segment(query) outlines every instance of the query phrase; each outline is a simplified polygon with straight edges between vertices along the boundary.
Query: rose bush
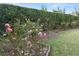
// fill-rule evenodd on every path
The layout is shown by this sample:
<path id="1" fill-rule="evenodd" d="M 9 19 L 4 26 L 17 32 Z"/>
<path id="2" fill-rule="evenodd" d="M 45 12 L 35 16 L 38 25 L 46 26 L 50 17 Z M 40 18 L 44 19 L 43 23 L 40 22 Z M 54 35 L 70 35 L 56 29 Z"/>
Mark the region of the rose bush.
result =
<path id="1" fill-rule="evenodd" d="M 25 23 L 21 23 L 18 21 L 16 23 L 14 23 L 14 25 L 13 25 L 13 32 L 12 33 L 8 32 L 6 33 L 6 36 L 3 36 L 3 39 L 5 40 L 5 42 L 4 41 L 2 45 L 4 47 L 5 46 L 6 49 L 3 48 L 3 51 L 2 52 L 4 52 L 4 54 L 8 53 L 8 55 L 33 55 L 39 53 L 39 50 L 38 50 L 38 52 L 34 52 L 35 49 L 33 47 L 35 47 L 37 49 L 37 47 L 36 46 L 38 46 L 38 49 L 39 49 L 39 45 L 38 45 L 39 40 L 37 38 L 36 36 L 40 36 L 41 35 L 40 32 L 42 33 L 42 30 L 39 29 L 42 29 L 41 26 L 40 27 L 38 23 L 31 22 L 29 19 L 28 20 L 27 19 Z M 7 46 L 7 44 L 12 46 L 8 46 L 8 48 L 6 47 Z M 5 52 L 6 50 L 10 50 L 8 52 Z M 46 36 L 46 34 L 44 34 Z M 5 42 L 7 42 L 7 44 Z M 35 46 L 35 45 L 37 45 Z M 38 35 L 39 34 L 39 35 Z M 41 36 L 42 37 L 42 36 Z"/>

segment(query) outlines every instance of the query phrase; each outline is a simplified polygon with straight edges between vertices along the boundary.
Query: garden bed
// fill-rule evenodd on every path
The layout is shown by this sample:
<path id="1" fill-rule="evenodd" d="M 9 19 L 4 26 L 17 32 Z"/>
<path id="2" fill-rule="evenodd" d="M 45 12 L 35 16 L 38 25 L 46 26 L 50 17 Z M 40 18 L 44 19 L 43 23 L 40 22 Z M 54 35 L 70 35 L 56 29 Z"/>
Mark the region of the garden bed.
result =
<path id="1" fill-rule="evenodd" d="M 33 44 L 31 48 L 28 47 L 24 45 L 22 47 L 18 47 L 14 48 L 11 43 L 8 42 L 8 43 L 3 44 L 2 42 L 2 45 L 0 47 L 1 51 L 0 49 L 0 55 L 5 56 L 46 56 L 50 55 L 50 46 L 48 45 L 39 43 Z"/>

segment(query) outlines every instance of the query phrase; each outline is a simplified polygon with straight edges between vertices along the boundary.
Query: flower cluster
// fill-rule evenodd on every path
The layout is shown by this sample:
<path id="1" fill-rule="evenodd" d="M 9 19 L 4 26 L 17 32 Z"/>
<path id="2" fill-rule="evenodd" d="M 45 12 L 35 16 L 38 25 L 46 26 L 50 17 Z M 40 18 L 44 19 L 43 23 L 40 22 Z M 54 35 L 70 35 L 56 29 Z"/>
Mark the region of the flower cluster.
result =
<path id="1" fill-rule="evenodd" d="M 46 37 L 47 34 L 44 32 L 38 32 L 38 37 L 42 38 Z"/>

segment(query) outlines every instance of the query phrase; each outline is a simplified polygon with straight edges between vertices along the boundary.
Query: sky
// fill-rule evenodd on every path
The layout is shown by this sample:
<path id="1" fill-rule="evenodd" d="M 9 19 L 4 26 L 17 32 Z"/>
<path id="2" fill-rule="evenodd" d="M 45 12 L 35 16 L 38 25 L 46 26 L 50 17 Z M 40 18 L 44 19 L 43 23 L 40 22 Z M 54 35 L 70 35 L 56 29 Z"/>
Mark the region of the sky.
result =
<path id="1" fill-rule="evenodd" d="M 39 9 L 40 11 L 41 7 L 42 6 L 46 7 L 48 11 L 52 11 L 53 9 L 57 9 L 58 6 L 60 9 L 64 9 L 65 7 L 66 13 L 70 14 L 68 13 L 72 13 L 70 12 L 74 11 L 74 8 L 79 8 L 79 3 L 15 3 L 14 5 L 25 7 L 37 9 Z"/>

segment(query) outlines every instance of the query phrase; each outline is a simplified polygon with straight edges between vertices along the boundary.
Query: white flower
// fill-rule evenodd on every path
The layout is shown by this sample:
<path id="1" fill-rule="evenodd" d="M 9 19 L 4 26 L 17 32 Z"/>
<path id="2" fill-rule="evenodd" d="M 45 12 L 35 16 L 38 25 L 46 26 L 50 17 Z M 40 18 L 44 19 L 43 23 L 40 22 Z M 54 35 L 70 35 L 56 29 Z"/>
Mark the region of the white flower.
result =
<path id="1" fill-rule="evenodd" d="M 38 29 L 35 30 L 38 31 Z"/>
<path id="2" fill-rule="evenodd" d="M 29 34 L 32 33 L 32 30 L 29 30 L 28 32 Z"/>
<path id="3" fill-rule="evenodd" d="M 6 27 L 11 27 L 10 24 L 6 23 L 5 26 Z"/>
<path id="4" fill-rule="evenodd" d="M 25 40 L 27 40 L 27 37 L 25 37 Z"/>
<path id="5" fill-rule="evenodd" d="M 44 36 L 46 36 L 46 33 L 44 33 Z"/>
<path id="6" fill-rule="evenodd" d="M 41 26 L 43 26 L 42 23 Z"/>
<path id="7" fill-rule="evenodd" d="M 22 53 L 24 53 L 23 49 L 21 52 Z"/>
<path id="8" fill-rule="evenodd" d="M 8 34 L 3 34 L 3 36 L 6 36 Z"/>
<path id="9" fill-rule="evenodd" d="M 17 38 L 13 37 L 14 40 Z"/>

